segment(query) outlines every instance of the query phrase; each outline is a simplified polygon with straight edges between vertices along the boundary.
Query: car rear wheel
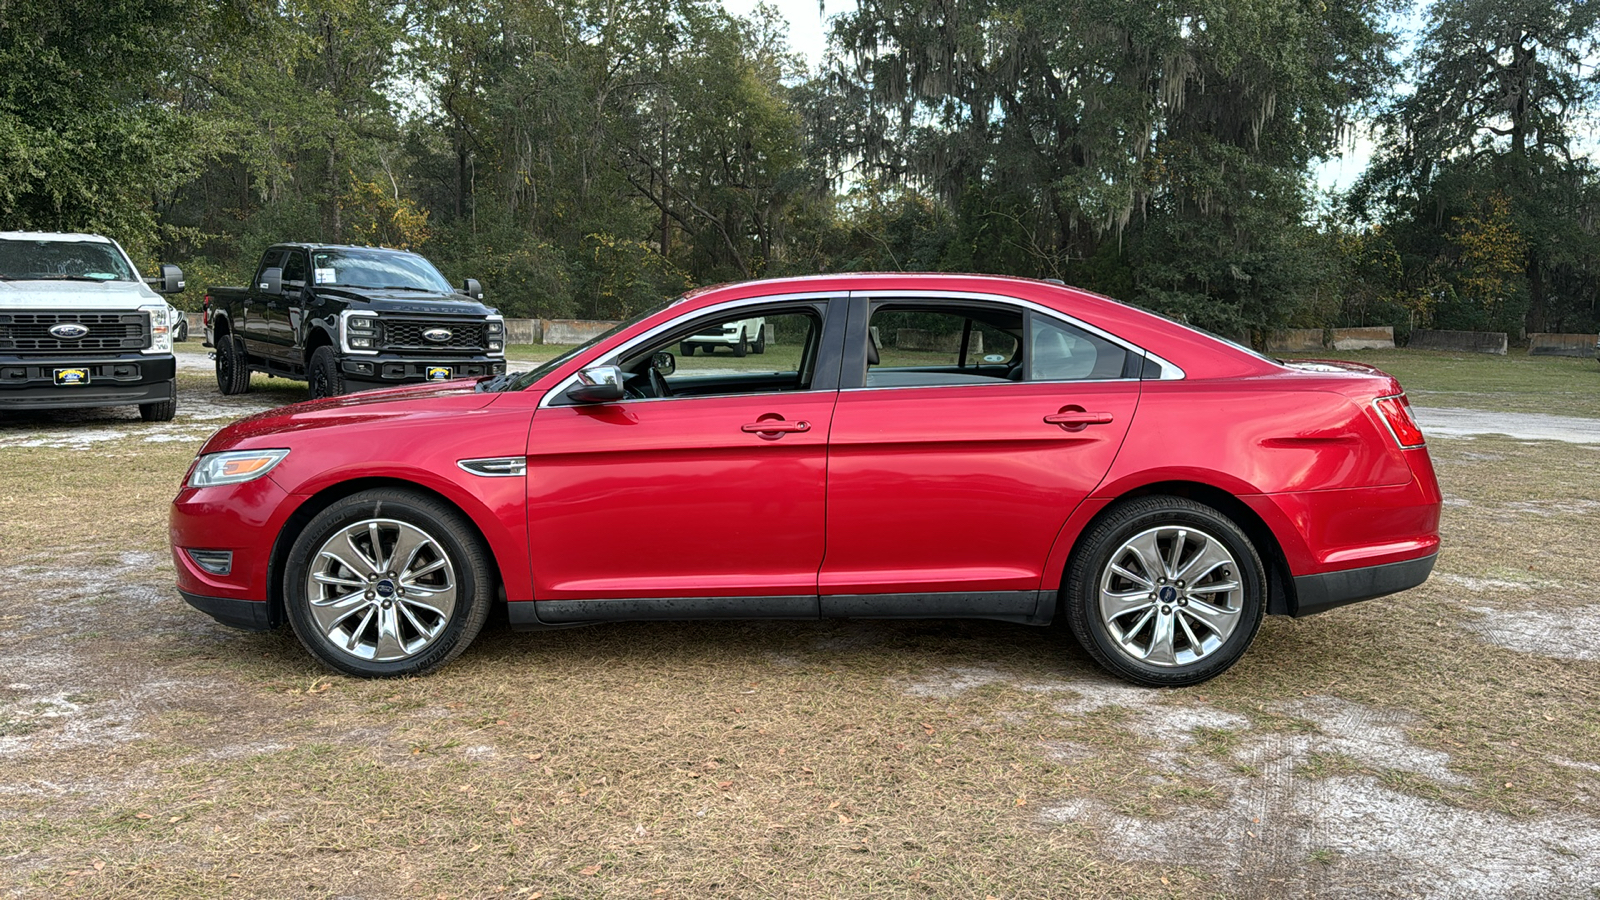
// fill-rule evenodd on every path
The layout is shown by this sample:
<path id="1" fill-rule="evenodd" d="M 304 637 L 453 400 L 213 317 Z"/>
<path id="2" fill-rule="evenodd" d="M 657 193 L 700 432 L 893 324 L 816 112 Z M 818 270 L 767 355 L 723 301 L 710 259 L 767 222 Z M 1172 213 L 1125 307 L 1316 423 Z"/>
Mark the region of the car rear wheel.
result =
<path id="1" fill-rule="evenodd" d="M 452 508 L 432 498 L 399 489 L 373 489 L 343 499 L 316 515 L 295 541 L 284 572 L 283 586 L 290 624 L 303 645 L 322 662 L 339 671 L 362 677 L 386 677 L 422 674 L 441 667 L 462 653 L 483 628 L 494 587 L 487 557 L 470 525 Z"/>
<path id="2" fill-rule="evenodd" d="M 250 385 L 250 374 L 242 340 L 233 334 L 224 334 L 218 338 L 215 359 L 216 376 L 220 391 L 226 395 L 234 395 L 248 392 Z"/>
<path id="3" fill-rule="evenodd" d="M 1085 537 L 1067 570 L 1065 610 L 1070 628 L 1084 649 L 1107 670 L 1136 683 L 1154 686 L 1183 686 L 1199 683 L 1222 673 L 1240 658 L 1254 638 L 1264 613 L 1266 577 L 1260 555 L 1240 527 L 1217 510 L 1184 498 L 1159 496 L 1140 498 L 1113 508 Z"/>
<path id="4" fill-rule="evenodd" d="M 339 396 L 347 392 L 338 357 L 331 346 L 323 345 L 314 350 L 309 364 L 308 385 L 311 398 L 316 399 Z"/>

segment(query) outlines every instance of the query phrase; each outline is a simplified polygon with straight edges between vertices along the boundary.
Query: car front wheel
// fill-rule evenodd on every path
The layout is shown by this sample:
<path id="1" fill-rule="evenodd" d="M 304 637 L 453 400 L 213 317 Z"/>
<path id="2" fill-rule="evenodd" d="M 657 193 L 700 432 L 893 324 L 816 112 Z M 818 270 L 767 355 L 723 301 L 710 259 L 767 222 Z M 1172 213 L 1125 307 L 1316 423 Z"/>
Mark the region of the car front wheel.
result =
<path id="1" fill-rule="evenodd" d="M 435 499 L 405 490 L 376 488 L 342 499 L 315 516 L 295 541 L 284 572 L 283 585 L 289 620 L 299 640 L 315 656 L 333 669 L 363 678 L 425 674 L 446 664 L 465 650 L 484 625 L 494 588 L 489 563 L 472 528 L 456 510 Z"/>
<path id="2" fill-rule="evenodd" d="M 1085 650 L 1106 669 L 1128 680 L 1150 686 L 1187 686 L 1210 679 L 1233 665 L 1247 649 L 1259 627 L 1265 608 L 1265 572 L 1259 553 L 1239 526 L 1216 510 L 1182 497 L 1142 497 L 1113 508 L 1085 537 L 1067 570 L 1065 612 L 1072 631 Z"/>

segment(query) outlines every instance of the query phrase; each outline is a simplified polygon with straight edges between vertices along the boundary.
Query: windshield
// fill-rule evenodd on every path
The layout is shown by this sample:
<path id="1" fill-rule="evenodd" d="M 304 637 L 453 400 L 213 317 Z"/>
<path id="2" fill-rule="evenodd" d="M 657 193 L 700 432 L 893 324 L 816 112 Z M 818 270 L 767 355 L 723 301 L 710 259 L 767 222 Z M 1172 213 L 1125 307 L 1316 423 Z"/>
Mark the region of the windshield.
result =
<path id="1" fill-rule="evenodd" d="M 426 259 L 413 254 L 389 251 L 353 249 L 316 250 L 312 255 L 314 284 L 367 288 L 384 288 L 450 294 L 454 292 L 449 282 Z"/>
<path id="2" fill-rule="evenodd" d="M 667 307 L 678 302 L 683 298 L 678 298 L 670 302 L 661 304 L 622 322 L 581 344 L 576 346 L 528 371 L 511 373 L 484 380 L 479 386 L 479 390 L 496 391 L 519 391 L 527 388 L 544 376 L 600 342 Z"/>
<path id="3" fill-rule="evenodd" d="M 116 247 L 107 241 L 78 241 L 8 239 L 0 241 L 0 278 L 12 280 L 136 281 L 137 277 Z"/>

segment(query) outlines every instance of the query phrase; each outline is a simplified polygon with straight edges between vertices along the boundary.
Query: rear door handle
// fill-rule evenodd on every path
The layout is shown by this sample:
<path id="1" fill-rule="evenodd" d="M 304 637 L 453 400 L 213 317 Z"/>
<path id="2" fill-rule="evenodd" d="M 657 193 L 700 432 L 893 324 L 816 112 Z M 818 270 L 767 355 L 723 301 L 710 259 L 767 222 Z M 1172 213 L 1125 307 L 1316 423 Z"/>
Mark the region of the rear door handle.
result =
<path id="1" fill-rule="evenodd" d="M 766 436 L 775 436 L 787 433 L 802 433 L 807 432 L 811 429 L 811 425 L 808 421 L 802 420 L 792 422 L 780 419 L 774 418 L 741 425 L 741 431 Z"/>
<path id="2" fill-rule="evenodd" d="M 1057 425 L 1069 430 L 1081 430 L 1090 425 L 1097 425 L 1110 424 L 1114 418 L 1110 412 L 1087 412 L 1080 409 L 1065 409 L 1057 413 L 1044 416 L 1043 421 L 1048 424 Z"/>

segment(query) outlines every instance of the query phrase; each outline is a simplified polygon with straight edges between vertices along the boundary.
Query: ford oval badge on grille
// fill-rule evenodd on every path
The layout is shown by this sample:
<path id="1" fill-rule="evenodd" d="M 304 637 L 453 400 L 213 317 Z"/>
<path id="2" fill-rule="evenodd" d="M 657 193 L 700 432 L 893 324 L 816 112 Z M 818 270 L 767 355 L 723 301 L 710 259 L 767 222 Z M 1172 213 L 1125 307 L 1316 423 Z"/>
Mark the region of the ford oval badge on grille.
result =
<path id="1" fill-rule="evenodd" d="M 59 323 L 49 328 L 49 333 L 54 337 L 65 340 L 79 340 L 89 334 L 90 330 L 87 326 L 75 322 Z"/>
<path id="2" fill-rule="evenodd" d="M 451 339 L 452 333 L 449 329 L 443 328 L 432 328 L 423 332 L 422 335 L 426 340 L 436 343 L 444 343 Z"/>

